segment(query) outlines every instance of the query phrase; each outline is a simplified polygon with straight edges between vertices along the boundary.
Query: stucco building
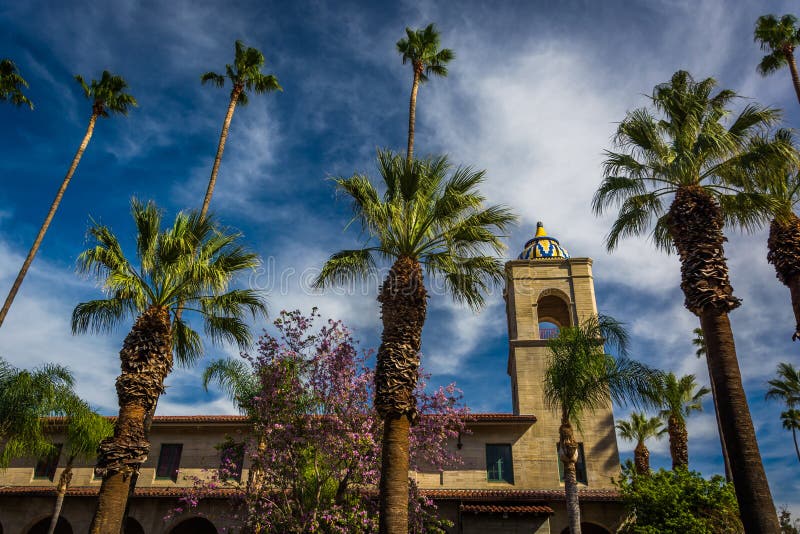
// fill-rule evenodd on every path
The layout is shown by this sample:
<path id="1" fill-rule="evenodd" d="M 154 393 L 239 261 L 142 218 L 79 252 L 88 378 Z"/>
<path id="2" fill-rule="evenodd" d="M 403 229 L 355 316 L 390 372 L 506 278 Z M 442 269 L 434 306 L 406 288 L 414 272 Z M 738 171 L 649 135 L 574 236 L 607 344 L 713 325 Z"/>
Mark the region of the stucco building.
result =
<path id="1" fill-rule="evenodd" d="M 568 526 L 557 449 L 559 416 L 544 405 L 542 378 L 547 361 L 547 338 L 558 334 L 559 327 L 574 325 L 597 313 L 590 258 L 570 258 L 555 238 L 548 237 L 540 224 L 535 237 L 528 242 L 517 260 L 507 262 L 505 295 L 509 337 L 508 368 L 513 413 L 507 414 L 474 414 L 469 426 L 472 432 L 450 445 L 460 450 L 464 462 L 450 471 L 412 473 L 421 488 L 438 502 L 441 514 L 454 521 L 453 533 L 561 534 Z M 130 508 L 127 532 L 153 534 L 214 533 L 224 529 L 230 494 L 223 491 L 202 503 L 201 518 L 195 513 L 163 521 L 194 476 L 219 466 L 220 452 L 216 446 L 228 436 L 244 435 L 249 429 L 241 416 L 156 416 L 151 435 L 151 455 L 142 468 Z M 622 509 L 611 479 L 619 474 L 619 461 L 611 403 L 583 420 L 578 473 L 584 534 L 613 532 L 621 521 Z M 63 465 L 64 458 L 48 461 L 18 461 L 0 475 L 0 534 L 45 534 L 55 496 L 55 485 Z M 57 533 L 87 532 L 101 480 L 94 477 L 92 465 L 77 465 Z M 242 480 L 246 480 L 248 465 L 243 464 Z"/>

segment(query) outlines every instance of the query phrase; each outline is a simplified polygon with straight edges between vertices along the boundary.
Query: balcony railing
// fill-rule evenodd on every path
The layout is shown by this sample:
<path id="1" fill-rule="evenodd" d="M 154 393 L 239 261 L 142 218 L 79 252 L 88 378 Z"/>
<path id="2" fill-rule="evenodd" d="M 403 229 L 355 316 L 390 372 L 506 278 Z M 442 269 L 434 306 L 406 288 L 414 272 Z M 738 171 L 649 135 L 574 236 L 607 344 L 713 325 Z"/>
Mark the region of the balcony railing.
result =
<path id="1" fill-rule="evenodd" d="M 545 340 L 554 338 L 559 336 L 559 328 L 539 328 L 540 339 Z"/>

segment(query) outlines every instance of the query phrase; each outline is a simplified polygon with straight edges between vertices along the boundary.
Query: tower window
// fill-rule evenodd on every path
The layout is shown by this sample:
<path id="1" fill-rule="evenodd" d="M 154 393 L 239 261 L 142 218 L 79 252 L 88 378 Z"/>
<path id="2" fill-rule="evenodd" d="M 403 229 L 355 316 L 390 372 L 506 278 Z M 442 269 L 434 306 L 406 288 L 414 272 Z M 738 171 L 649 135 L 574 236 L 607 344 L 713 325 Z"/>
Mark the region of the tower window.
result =
<path id="1" fill-rule="evenodd" d="M 39 479 L 48 479 L 53 482 L 63 444 L 54 444 L 53 448 L 49 454 L 39 459 L 36 464 L 34 470 L 34 478 Z"/>
<path id="2" fill-rule="evenodd" d="M 162 444 L 156 471 L 156 478 L 161 479 L 170 479 L 176 482 L 182 450 L 182 444 Z"/>
<path id="3" fill-rule="evenodd" d="M 559 327 L 554 323 L 545 321 L 539 323 L 539 336 L 541 340 L 546 340 L 558 337 L 559 333 Z"/>
<path id="4" fill-rule="evenodd" d="M 486 444 L 486 451 L 487 480 L 491 482 L 506 482 L 512 484 L 514 483 L 512 449 L 510 444 Z"/>
<path id="5" fill-rule="evenodd" d="M 578 443 L 578 460 L 576 463 L 576 481 L 579 483 L 588 484 L 588 480 L 585 462 L 583 443 Z M 556 444 L 556 454 L 558 459 L 559 479 L 562 483 L 564 480 L 564 467 L 562 462 L 558 453 L 558 444 Z"/>

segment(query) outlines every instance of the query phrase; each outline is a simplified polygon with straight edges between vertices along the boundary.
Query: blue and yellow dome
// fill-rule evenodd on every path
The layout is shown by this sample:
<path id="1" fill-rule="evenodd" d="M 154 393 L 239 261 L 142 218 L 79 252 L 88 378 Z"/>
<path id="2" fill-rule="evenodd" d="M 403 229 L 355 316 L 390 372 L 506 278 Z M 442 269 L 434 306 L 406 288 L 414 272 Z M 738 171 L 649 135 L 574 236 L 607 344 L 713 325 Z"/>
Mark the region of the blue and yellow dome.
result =
<path id="1" fill-rule="evenodd" d="M 569 254 L 559 243 L 557 239 L 548 236 L 543 226 L 542 222 L 538 222 L 535 237 L 528 241 L 518 259 L 525 260 L 561 258 L 570 258 Z"/>

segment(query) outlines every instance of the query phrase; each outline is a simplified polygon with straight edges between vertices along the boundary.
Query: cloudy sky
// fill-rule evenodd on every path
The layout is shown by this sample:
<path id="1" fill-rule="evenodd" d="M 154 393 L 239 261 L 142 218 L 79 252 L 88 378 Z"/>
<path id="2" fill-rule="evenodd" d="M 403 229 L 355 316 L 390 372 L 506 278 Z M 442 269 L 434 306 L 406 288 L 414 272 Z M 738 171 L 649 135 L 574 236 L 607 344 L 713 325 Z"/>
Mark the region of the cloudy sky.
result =
<path id="1" fill-rule="evenodd" d="M 264 269 L 243 282 L 268 290 L 271 311 L 318 306 L 323 315 L 346 320 L 366 347 L 376 346 L 380 330 L 374 286 L 349 295 L 311 293 L 309 283 L 329 253 L 358 244 L 358 232 L 344 230 L 350 206 L 335 197 L 329 178 L 359 171 L 374 174 L 375 148 L 405 149 L 410 72 L 394 49 L 405 28 L 438 23 L 444 44 L 457 52 L 448 77 L 422 86 L 418 100 L 416 153 L 449 155 L 452 161 L 487 170 L 486 194 L 492 202 L 510 204 L 522 219 L 507 239 L 509 259 L 517 255 L 540 219 L 573 255 L 593 257 L 598 308 L 626 322 L 634 337 L 633 353 L 641 360 L 678 373 L 694 373 L 707 384 L 705 363 L 695 358 L 690 336 L 699 321 L 682 307 L 677 259 L 657 252 L 645 238 L 627 240 L 611 255 L 602 246 L 612 217 L 595 218 L 590 211 L 590 199 L 601 178 L 602 153 L 626 111 L 644 105 L 653 87 L 681 68 L 743 94 L 738 107 L 753 101 L 785 109 L 785 125 L 795 128 L 800 116 L 787 71 L 762 79 L 754 69 L 762 54 L 752 40 L 753 23 L 760 14 L 791 12 L 791 2 L 723 2 L 682 0 L 601 2 L 559 2 L 448 3 L 239 2 L 0 2 L 0 57 L 12 57 L 29 83 L 36 111 L 0 105 L 0 290 L 5 296 L 85 130 L 91 109 L 72 77 L 98 78 L 104 68 L 125 77 L 140 105 L 127 116 L 100 120 L 74 179 L 0 335 L 0 355 L 21 367 L 56 361 L 74 370 L 80 393 L 106 414 L 115 413 L 114 379 L 119 369 L 117 353 L 127 328 L 105 337 L 71 336 L 68 322 L 74 304 L 100 295 L 93 282 L 74 275 L 75 256 L 85 247 L 89 216 L 110 225 L 120 236 L 132 236 L 128 198 L 153 199 L 171 215 L 201 203 L 228 100 L 228 90 L 200 85 L 200 74 L 231 62 L 236 38 L 262 50 L 285 91 L 252 98 L 234 117 L 212 208 L 226 224 L 240 229 L 264 260 Z M 763 456 L 776 501 L 800 513 L 798 465 L 789 434 L 780 428 L 780 405 L 762 400 L 778 361 L 797 361 L 798 346 L 790 342 L 793 325 L 788 293 L 766 261 L 766 231 L 751 236 L 730 232 L 727 251 L 734 287 L 743 304 L 732 316 L 740 362 Z M 502 297 L 498 289 L 479 315 L 434 294 L 423 340 L 424 362 L 435 384 L 457 381 L 473 411 L 511 411 L 510 386 L 506 373 L 507 337 Z M 225 413 L 234 409 L 220 394 L 202 392 L 198 379 L 201 367 L 175 370 L 159 407 L 160 414 Z M 689 424 L 691 464 L 705 474 L 722 471 L 711 401 Z M 653 445 L 655 466 L 669 465 L 666 441 Z M 209 357 L 237 354 L 230 347 L 208 348 Z M 625 456 L 633 445 L 619 443 Z"/>

